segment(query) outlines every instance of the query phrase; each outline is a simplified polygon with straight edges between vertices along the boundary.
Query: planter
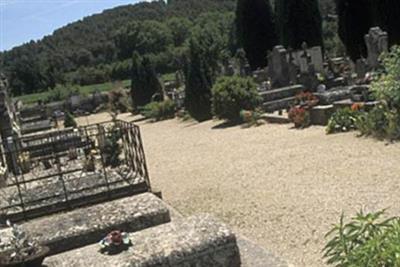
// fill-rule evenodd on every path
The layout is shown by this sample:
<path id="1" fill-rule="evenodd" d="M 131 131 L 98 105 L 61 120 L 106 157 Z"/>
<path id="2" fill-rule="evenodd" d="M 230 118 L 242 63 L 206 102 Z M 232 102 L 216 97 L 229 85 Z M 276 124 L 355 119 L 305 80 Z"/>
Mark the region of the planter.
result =
<path id="1" fill-rule="evenodd" d="M 43 262 L 45 258 L 49 252 L 49 248 L 45 246 L 41 246 L 36 253 L 27 257 L 22 261 L 19 261 L 9 262 L 12 251 L 7 251 L 0 254 L 0 266 L 5 267 L 41 267 Z"/>

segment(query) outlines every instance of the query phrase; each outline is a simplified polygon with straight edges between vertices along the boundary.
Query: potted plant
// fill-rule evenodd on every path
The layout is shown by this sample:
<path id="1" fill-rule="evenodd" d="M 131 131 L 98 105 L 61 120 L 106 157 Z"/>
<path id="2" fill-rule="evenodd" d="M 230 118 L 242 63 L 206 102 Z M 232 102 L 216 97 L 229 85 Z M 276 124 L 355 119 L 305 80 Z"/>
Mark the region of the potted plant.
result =
<path id="1" fill-rule="evenodd" d="M 122 232 L 118 230 L 115 230 L 111 232 L 104 238 L 99 243 L 101 247 L 100 252 L 104 254 L 110 255 L 114 255 L 126 250 L 132 245 L 131 241 L 127 233 L 126 232 Z"/>
<path id="2" fill-rule="evenodd" d="M 11 235 L 3 240 L 0 239 L 0 266 L 5 267 L 38 267 L 42 266 L 42 263 L 49 251 L 49 248 L 45 246 L 41 246 L 34 241 L 30 239 L 26 233 L 18 226 L 7 221 L 7 225 L 11 228 Z"/>

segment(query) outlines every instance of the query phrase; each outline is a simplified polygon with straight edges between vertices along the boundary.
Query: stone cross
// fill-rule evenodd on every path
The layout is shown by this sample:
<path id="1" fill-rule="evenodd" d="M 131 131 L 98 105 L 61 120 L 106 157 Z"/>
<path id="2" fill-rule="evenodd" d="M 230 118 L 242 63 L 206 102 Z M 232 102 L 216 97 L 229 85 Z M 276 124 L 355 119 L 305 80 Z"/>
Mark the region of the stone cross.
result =
<path id="1" fill-rule="evenodd" d="M 387 32 L 382 31 L 379 27 L 375 27 L 370 29 L 368 34 L 365 35 L 365 41 L 368 51 L 368 55 L 367 62 L 370 68 L 374 69 L 374 68 L 378 67 L 379 63 L 379 57 L 383 52 L 387 52 L 388 50 L 388 36 Z"/>

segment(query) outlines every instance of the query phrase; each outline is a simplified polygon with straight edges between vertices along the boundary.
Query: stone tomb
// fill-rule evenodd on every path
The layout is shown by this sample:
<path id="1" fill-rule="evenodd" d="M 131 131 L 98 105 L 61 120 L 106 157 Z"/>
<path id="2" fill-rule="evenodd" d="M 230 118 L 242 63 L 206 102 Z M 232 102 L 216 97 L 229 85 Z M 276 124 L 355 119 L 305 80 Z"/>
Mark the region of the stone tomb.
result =
<path id="1" fill-rule="evenodd" d="M 178 219 L 170 223 L 144 230 L 129 235 L 133 245 L 127 250 L 117 255 L 111 256 L 104 255 L 99 253 L 99 246 L 95 244 L 47 258 L 44 263 L 47 267 L 80 267 L 93 266 L 100 267 L 104 266 L 123 267 L 157 267 L 161 266 L 180 267 L 192 266 L 213 267 L 237 267 L 241 266 L 239 250 L 237 245 L 236 238 L 232 231 L 224 224 L 213 218 L 209 215 L 200 215 L 182 219 Z"/>
<path id="2" fill-rule="evenodd" d="M 380 29 L 379 27 L 375 27 L 370 29 L 368 34 L 366 35 L 365 36 L 365 42 L 368 50 L 368 54 L 367 63 L 369 67 L 373 69 L 379 66 L 379 57 L 383 52 L 387 52 L 388 50 L 388 34 Z"/>
<path id="3" fill-rule="evenodd" d="M 151 227 L 170 222 L 170 216 L 169 211 L 162 200 L 150 193 L 145 193 L 136 196 L 130 197 L 82 208 L 67 212 L 44 217 L 32 220 L 22 224 L 23 229 L 33 238 L 43 245 L 49 246 L 50 250 L 50 256 L 56 254 L 81 247 L 91 244 L 96 243 L 113 230 L 118 229 L 129 232 L 134 232 Z"/>

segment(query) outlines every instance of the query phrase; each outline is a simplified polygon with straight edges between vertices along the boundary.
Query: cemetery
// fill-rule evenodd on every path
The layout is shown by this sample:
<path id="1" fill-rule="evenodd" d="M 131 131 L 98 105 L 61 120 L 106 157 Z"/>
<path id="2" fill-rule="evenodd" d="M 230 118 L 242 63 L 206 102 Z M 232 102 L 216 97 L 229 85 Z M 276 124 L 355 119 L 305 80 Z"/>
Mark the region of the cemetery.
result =
<path id="1" fill-rule="evenodd" d="M 400 163 L 400 32 L 397 26 L 400 5 L 397 1 L 297 0 L 175 0 L 171 1 L 142 1 L 117 6 L 109 1 L 88 3 L 101 9 L 75 22 L 69 22 L 50 34 L 7 50 L 0 46 L 0 267 L 84 267 L 88 266 L 177 267 L 400 267 L 400 202 L 399 185 Z M 41 7 L 50 18 L 61 7 L 66 16 L 80 2 L 76 1 L 48 10 L 54 4 L 50 1 Z M 25 8 L 17 1 L 0 7 L 14 15 Z M 40 3 L 34 3 L 31 10 L 40 7 Z"/>

